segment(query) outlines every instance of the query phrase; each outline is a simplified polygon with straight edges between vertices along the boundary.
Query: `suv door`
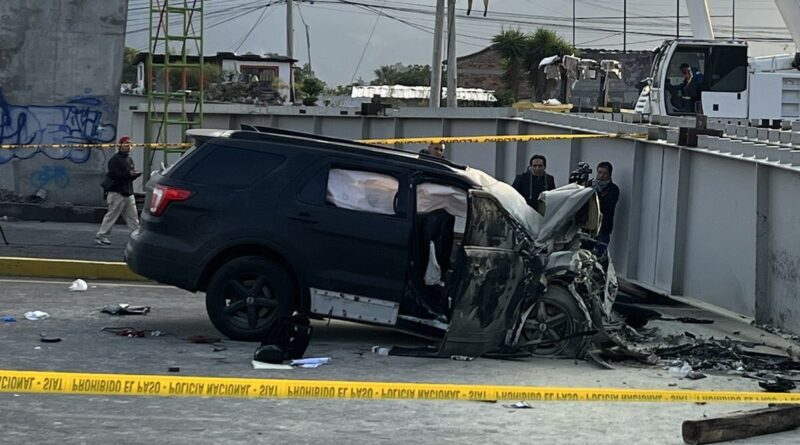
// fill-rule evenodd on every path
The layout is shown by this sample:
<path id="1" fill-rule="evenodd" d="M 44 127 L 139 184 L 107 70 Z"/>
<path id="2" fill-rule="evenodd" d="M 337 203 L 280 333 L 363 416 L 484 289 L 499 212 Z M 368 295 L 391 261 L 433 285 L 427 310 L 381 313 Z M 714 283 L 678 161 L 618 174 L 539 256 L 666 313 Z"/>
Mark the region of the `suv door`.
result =
<path id="1" fill-rule="evenodd" d="M 468 201 L 468 214 L 462 250 L 456 269 L 454 284 L 450 291 L 453 304 L 453 312 L 447 333 L 440 347 L 439 354 L 444 356 L 463 355 L 475 357 L 502 347 L 507 335 L 519 317 L 519 308 L 525 293 L 526 282 L 539 276 L 526 276 L 523 257 L 520 252 L 522 248 L 521 240 L 525 239 L 499 204 L 490 194 L 479 190 L 470 190 Z"/>
<path id="2" fill-rule="evenodd" d="M 405 289 L 409 257 L 409 243 L 411 226 L 409 216 L 409 171 L 376 163 L 329 159 L 310 169 L 310 173 L 301 177 L 286 216 L 289 239 L 294 240 L 308 285 L 311 289 L 312 309 L 315 305 L 315 293 L 325 292 L 326 298 L 337 293 L 350 294 L 348 305 L 330 305 L 337 308 L 329 315 L 370 321 L 393 325 L 396 318 L 396 303 L 388 320 L 384 317 L 370 317 L 353 311 L 362 310 L 351 304 L 354 296 L 356 302 L 365 303 L 368 299 L 384 301 L 369 301 L 380 305 L 386 302 L 399 303 Z"/>

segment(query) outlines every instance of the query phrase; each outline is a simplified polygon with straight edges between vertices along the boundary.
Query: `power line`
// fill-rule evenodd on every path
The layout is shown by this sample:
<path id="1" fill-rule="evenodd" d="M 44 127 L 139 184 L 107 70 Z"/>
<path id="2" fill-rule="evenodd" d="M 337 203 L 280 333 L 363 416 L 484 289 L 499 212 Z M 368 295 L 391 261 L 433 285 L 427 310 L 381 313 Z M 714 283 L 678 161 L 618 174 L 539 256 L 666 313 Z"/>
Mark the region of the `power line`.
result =
<path id="1" fill-rule="evenodd" d="M 362 53 L 357 64 L 350 82 L 352 84 L 355 80 L 358 71 L 365 55 L 370 42 L 373 36 L 379 20 L 381 18 L 381 14 L 377 14 L 376 18 L 369 36 L 362 51 Z M 385 3 L 386 0 L 384 0 L 384 5 Z"/>

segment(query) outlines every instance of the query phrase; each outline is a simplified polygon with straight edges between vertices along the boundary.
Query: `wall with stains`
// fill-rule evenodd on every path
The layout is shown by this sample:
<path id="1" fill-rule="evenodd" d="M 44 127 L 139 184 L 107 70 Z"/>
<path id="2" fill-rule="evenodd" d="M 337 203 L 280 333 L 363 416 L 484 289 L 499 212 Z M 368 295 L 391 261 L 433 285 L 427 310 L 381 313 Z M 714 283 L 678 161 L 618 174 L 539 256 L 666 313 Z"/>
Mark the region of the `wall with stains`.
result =
<path id="1" fill-rule="evenodd" d="M 116 127 L 128 0 L 91 1 L 87 0 L 3 0 L 0 4 L 0 145 L 94 143 L 115 141 L 118 136 Z M 39 193 L 49 202 L 102 205 L 102 192 L 99 186 L 105 171 L 109 150 L 36 148 L 0 149 L 0 187 L 24 195 Z"/>

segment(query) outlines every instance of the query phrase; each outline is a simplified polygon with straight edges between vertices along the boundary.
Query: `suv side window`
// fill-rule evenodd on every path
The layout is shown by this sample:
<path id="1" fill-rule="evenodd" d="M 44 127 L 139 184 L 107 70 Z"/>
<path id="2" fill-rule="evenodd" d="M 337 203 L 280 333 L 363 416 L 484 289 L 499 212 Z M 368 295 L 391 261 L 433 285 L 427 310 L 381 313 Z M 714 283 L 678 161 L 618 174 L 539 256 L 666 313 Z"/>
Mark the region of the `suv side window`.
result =
<path id="1" fill-rule="evenodd" d="M 187 171 L 183 179 L 190 182 L 213 186 L 220 186 L 240 189 L 248 187 L 260 179 L 265 177 L 280 166 L 285 160 L 284 156 L 255 149 L 246 149 L 227 146 L 215 146 L 211 147 L 205 146 L 205 150 L 212 149 L 209 153 Z"/>
<path id="2" fill-rule="evenodd" d="M 326 202 L 345 209 L 390 215 L 396 215 L 395 205 L 399 189 L 399 182 L 397 178 L 386 174 L 355 170 L 335 168 L 329 170 L 326 193 Z"/>
<path id="3" fill-rule="evenodd" d="M 321 168 L 308 182 L 299 193 L 299 200 L 312 205 L 329 206 L 356 211 L 376 214 L 405 217 L 407 213 L 403 210 L 407 200 L 403 195 L 400 177 L 393 173 L 375 171 L 358 167 L 344 167 L 335 165 Z"/>

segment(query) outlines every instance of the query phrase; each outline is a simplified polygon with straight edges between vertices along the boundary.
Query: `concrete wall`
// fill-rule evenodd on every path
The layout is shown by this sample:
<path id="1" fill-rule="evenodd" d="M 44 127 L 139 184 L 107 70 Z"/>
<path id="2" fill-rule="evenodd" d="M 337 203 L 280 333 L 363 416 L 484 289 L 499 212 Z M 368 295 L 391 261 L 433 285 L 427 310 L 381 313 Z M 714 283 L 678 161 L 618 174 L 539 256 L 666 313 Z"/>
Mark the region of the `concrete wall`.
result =
<path id="1" fill-rule="evenodd" d="M 116 125 L 128 0 L 105 0 L 100 2 L 87 0 L 2 0 L 0 7 L 0 144 L 44 144 L 110 142 L 117 138 Z M 103 202 L 100 187 L 108 153 L 95 150 L 41 148 L 37 149 L 0 149 L 0 186 L 26 196 L 40 190 L 46 191 L 48 201 L 96 204 Z"/>

